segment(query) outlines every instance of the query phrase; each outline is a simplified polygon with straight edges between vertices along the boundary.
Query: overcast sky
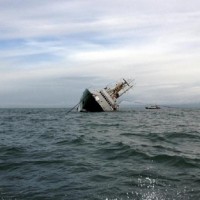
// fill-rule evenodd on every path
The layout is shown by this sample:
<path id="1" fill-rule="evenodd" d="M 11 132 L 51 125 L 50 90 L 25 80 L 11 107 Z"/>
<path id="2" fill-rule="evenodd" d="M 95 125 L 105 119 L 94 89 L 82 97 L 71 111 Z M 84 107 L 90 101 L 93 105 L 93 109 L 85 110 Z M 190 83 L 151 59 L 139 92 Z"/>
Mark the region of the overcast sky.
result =
<path id="1" fill-rule="evenodd" d="M 123 77 L 128 78 L 135 78 L 135 88 L 123 99 L 130 102 L 139 102 L 165 104 L 200 103 L 200 0 L 194 0 L 97 0 L 0 0 L 0 107 L 62 107 L 74 105 L 78 102 L 84 89 L 88 87 L 102 87 Z"/>

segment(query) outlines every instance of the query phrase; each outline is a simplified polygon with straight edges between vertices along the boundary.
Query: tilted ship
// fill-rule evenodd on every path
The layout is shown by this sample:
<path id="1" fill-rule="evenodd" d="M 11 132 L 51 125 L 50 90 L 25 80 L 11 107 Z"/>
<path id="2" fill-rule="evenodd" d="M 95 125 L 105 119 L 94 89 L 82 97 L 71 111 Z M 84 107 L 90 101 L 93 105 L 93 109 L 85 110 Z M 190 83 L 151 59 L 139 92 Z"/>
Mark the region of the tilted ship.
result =
<path id="1" fill-rule="evenodd" d="M 114 111 L 118 110 L 119 106 L 118 101 L 117 101 L 119 97 L 123 96 L 122 95 L 133 87 L 133 80 L 131 79 L 127 79 L 129 80 L 122 79 L 121 81 L 117 82 L 114 86 L 108 87 L 98 90 L 85 89 L 82 96 L 78 106 L 78 111 L 83 112 L 97 112 Z"/>

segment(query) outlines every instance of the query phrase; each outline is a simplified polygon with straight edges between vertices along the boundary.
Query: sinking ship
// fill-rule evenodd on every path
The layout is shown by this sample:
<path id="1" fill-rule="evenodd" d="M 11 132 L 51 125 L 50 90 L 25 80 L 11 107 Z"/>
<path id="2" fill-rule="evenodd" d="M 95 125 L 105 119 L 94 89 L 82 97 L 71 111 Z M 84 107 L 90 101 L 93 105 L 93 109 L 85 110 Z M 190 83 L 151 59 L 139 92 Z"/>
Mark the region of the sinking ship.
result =
<path id="1" fill-rule="evenodd" d="M 118 110 L 119 106 L 118 102 L 118 98 L 120 97 L 129 90 L 133 87 L 133 80 L 131 79 L 127 79 L 129 80 L 122 79 L 121 81 L 117 82 L 114 86 L 108 87 L 108 86 L 104 88 L 99 90 L 85 89 L 79 103 L 78 108 L 77 108 L 79 112 L 101 112 L 114 111 Z"/>

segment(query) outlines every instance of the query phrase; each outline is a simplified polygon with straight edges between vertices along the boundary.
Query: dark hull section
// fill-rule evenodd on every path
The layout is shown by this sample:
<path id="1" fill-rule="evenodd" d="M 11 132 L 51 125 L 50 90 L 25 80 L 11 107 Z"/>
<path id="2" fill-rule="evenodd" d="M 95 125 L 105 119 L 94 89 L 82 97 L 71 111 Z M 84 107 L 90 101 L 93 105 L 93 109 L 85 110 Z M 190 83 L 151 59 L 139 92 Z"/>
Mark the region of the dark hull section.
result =
<path id="1" fill-rule="evenodd" d="M 91 93 L 88 89 L 86 89 L 83 94 L 80 104 L 81 108 L 80 109 L 81 112 L 103 112 L 104 110 L 102 108 L 95 99 Z"/>

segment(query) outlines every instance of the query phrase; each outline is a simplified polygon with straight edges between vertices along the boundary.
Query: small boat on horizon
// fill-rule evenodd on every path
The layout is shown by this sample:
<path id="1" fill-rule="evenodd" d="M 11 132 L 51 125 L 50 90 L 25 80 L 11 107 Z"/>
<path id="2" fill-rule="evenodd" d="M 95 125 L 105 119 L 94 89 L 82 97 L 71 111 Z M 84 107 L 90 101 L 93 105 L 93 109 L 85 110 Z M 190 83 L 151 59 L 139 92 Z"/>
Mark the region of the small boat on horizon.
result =
<path id="1" fill-rule="evenodd" d="M 119 97 L 120 97 L 129 90 L 133 87 L 133 80 L 131 79 L 127 79 L 129 80 L 122 79 L 121 81 L 117 82 L 114 86 L 108 87 L 108 86 L 102 89 L 97 89 L 93 90 L 89 89 L 85 89 L 79 103 L 77 110 L 80 112 L 99 112 L 114 111 L 118 110 L 119 106 L 118 102 L 117 101 Z"/>
<path id="2" fill-rule="evenodd" d="M 160 106 L 156 105 L 152 105 L 148 106 L 145 106 L 145 109 L 161 109 Z"/>

